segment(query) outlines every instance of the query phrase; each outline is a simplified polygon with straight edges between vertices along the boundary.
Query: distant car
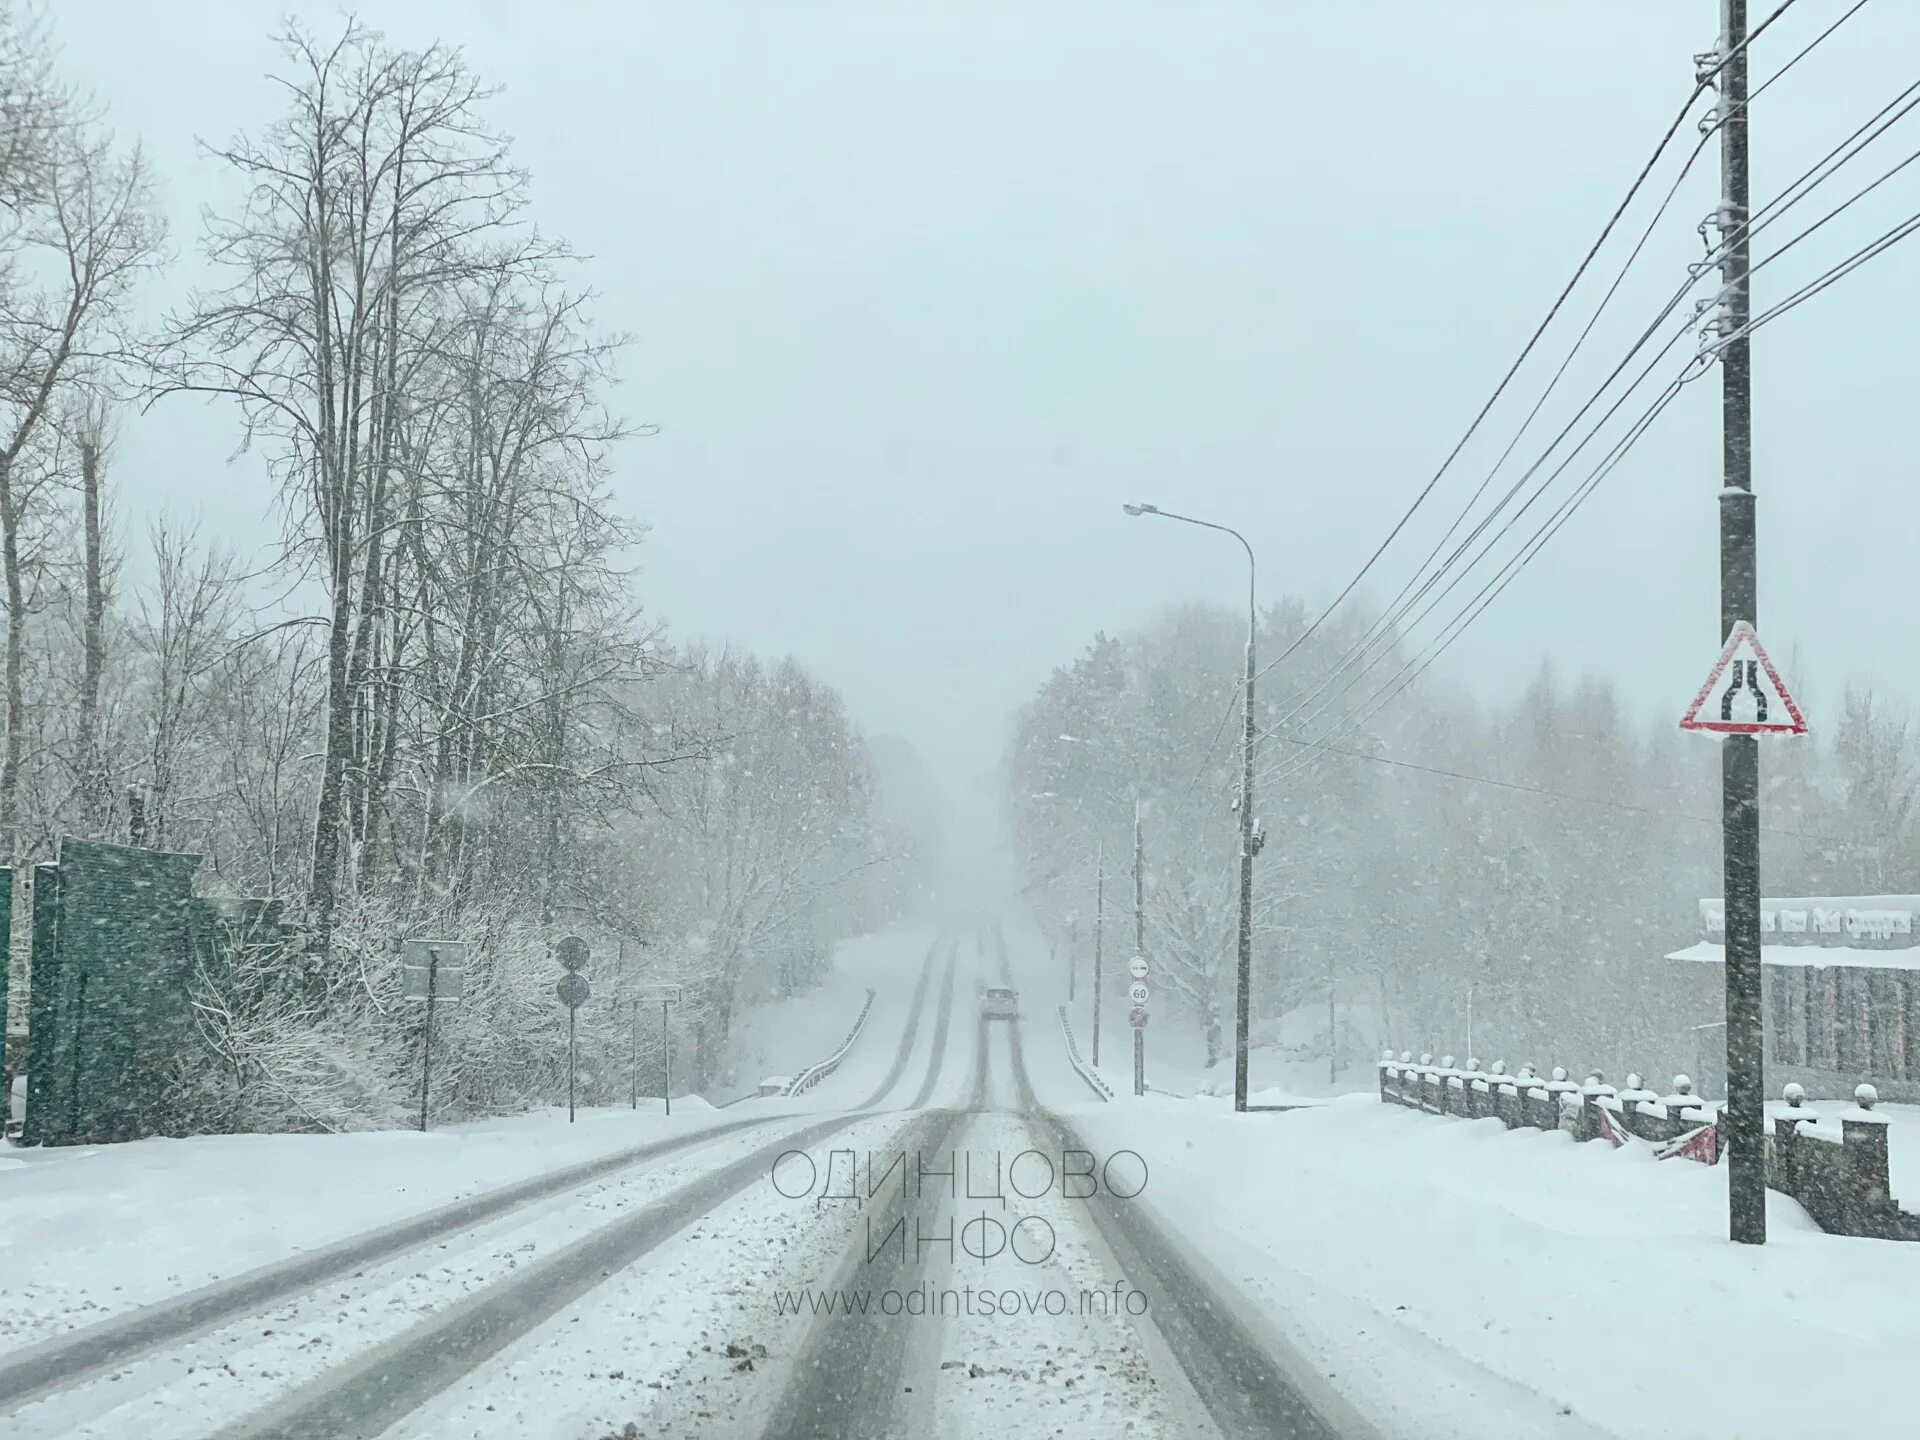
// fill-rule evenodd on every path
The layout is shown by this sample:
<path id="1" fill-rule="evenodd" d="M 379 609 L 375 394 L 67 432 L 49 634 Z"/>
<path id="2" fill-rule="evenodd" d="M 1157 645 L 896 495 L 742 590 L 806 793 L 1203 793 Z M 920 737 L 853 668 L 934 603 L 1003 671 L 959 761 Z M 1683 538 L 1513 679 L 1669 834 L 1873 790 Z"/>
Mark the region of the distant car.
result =
<path id="1" fill-rule="evenodd" d="M 982 992 L 980 1013 L 983 1019 L 1018 1019 L 1017 993 L 1014 989 L 1005 987 L 989 987 Z"/>

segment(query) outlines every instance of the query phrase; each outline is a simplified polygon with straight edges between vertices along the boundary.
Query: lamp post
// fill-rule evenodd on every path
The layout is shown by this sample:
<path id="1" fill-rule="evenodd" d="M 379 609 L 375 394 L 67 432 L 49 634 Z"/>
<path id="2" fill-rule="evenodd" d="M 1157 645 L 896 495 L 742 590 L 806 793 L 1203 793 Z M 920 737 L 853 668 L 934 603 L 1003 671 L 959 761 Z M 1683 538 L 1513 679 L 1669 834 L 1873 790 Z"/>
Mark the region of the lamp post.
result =
<path id="1" fill-rule="evenodd" d="M 1125 504 L 1122 509 L 1131 516 L 1156 516 L 1226 533 L 1239 542 L 1248 558 L 1248 626 L 1245 653 L 1243 711 L 1242 780 L 1239 808 L 1241 839 L 1235 1046 L 1235 1110 L 1245 1112 L 1247 1105 L 1248 1075 L 1248 1040 L 1252 928 L 1252 862 L 1259 845 L 1253 819 L 1253 777 L 1255 674 L 1255 641 L 1257 628 L 1256 569 L 1254 553 L 1243 535 L 1227 526 L 1167 511 L 1150 504 Z"/>

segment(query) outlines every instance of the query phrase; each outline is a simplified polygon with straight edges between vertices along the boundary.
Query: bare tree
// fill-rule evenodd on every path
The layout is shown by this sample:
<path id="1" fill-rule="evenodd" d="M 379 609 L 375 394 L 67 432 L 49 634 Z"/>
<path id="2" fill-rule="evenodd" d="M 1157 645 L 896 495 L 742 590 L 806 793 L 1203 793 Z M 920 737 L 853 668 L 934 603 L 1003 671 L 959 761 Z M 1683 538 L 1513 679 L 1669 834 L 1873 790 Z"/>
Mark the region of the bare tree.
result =
<path id="1" fill-rule="evenodd" d="M 452 50 L 399 51 L 352 24 L 327 47 L 295 28 L 282 35 L 289 112 L 257 142 L 243 138 L 215 154 L 248 182 L 249 198 L 240 213 L 211 221 L 208 248 L 213 262 L 236 275 L 228 289 L 200 299 L 174 334 L 173 388 L 232 396 L 241 405 L 249 438 L 267 442 L 288 512 L 290 553 L 315 560 L 328 596 L 326 722 L 307 889 L 323 934 L 336 904 L 347 829 L 350 769 L 364 762 L 361 694 L 396 528 L 397 459 L 408 402 L 404 382 L 417 373 L 442 293 L 476 268 L 485 239 L 511 225 L 523 205 L 524 178 L 477 114 L 487 93 Z"/>
<path id="2" fill-rule="evenodd" d="M 19 843 L 19 787 L 27 720 L 24 688 L 30 531 L 48 500 L 47 433 L 63 392 L 97 382 L 102 373 L 128 354 L 120 322 L 134 282 L 157 255 L 162 240 L 139 154 L 116 155 L 108 145 L 71 131 L 62 136 L 49 164 L 45 195 L 28 206 L 0 268 L 18 280 L 0 311 L 0 568 L 4 573 L 7 625 L 5 673 L 7 737 L 0 773 L 0 831 L 10 855 Z"/>
<path id="3" fill-rule="evenodd" d="M 17 218 L 47 194 L 53 156 L 72 119 L 72 100 L 54 74 L 51 52 L 41 15 L 18 0 L 0 0 L 0 211 Z"/>

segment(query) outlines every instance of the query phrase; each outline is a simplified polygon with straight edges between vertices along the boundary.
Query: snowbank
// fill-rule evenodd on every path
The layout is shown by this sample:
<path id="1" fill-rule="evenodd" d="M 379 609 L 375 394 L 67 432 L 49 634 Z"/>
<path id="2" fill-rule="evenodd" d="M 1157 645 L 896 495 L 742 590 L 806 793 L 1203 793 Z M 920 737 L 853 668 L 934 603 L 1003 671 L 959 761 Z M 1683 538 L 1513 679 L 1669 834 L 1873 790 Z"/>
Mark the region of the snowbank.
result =
<path id="1" fill-rule="evenodd" d="M 889 931 L 843 942 L 835 948 L 832 967 L 821 984 L 804 994 L 755 1006 L 736 1021 L 728 1050 L 732 1081 L 711 1091 L 710 1098 L 722 1105 L 754 1093 L 763 1077 L 795 1075 L 826 1056 L 843 1041 L 865 1001 L 867 988 L 876 990 L 875 1022 L 897 1042 L 901 1029 L 887 1020 L 898 1007 L 892 1001 L 911 993 L 933 935 L 927 931 Z"/>
<path id="2" fill-rule="evenodd" d="M 1227 1100 L 1150 1097 L 1083 1111 L 1075 1119 L 1096 1147 L 1136 1150 L 1152 1167 L 1147 1200 L 1240 1283 L 1251 1302 L 1389 1433 L 1420 1435 L 1612 1434 L 1627 1437 L 1801 1437 L 1853 1433 L 1911 1433 L 1910 1358 L 1920 1340 L 1920 1246 L 1824 1236 L 1792 1201 L 1769 1195 L 1770 1245 L 1759 1251 L 1725 1241 L 1726 1171 L 1549 1134 L 1426 1116 L 1360 1096 L 1285 1115 L 1234 1117 Z"/>
<path id="3" fill-rule="evenodd" d="M 638 1109 L 581 1110 L 571 1126 L 563 1108 L 454 1126 L 427 1133 L 397 1131 L 326 1135 L 229 1135 L 136 1141 L 113 1146 L 27 1149 L 9 1145 L 0 1160 L 0 1348 L 10 1348 L 539 1173 L 657 1139 L 709 1128 L 726 1118 L 702 1100 L 677 1099 L 670 1119 L 655 1100 Z"/>

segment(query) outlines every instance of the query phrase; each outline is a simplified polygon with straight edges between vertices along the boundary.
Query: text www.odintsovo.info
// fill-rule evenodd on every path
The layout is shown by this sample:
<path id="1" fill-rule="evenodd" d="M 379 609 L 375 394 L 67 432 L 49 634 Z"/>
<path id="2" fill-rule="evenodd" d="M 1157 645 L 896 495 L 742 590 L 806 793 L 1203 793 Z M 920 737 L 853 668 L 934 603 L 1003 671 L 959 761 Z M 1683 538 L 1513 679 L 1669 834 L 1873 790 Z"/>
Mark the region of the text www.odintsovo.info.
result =
<path id="1" fill-rule="evenodd" d="M 1110 1286 L 1098 1289 L 951 1287 L 920 1286 L 907 1289 L 861 1287 L 784 1290 L 774 1292 L 775 1310 L 778 1316 L 826 1315 L 935 1317 L 1040 1315 L 1098 1318 L 1145 1315 L 1148 1305 L 1146 1293 L 1117 1280 Z"/>

